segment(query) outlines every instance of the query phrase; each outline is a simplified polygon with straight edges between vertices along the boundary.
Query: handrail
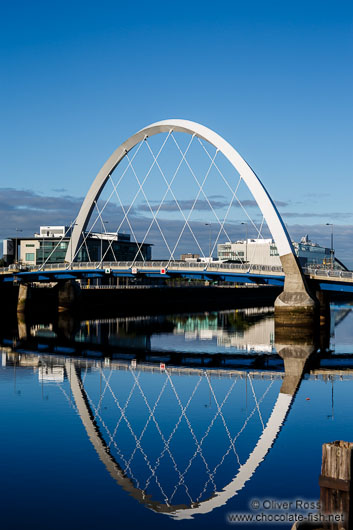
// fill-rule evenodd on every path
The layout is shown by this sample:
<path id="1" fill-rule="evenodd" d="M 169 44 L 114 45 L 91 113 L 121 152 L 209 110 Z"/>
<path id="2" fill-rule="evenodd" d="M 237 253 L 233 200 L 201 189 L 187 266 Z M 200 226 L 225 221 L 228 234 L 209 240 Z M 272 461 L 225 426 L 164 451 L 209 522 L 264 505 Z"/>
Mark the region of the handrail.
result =
<path id="1" fill-rule="evenodd" d="M 336 278 L 353 279 L 353 272 L 351 271 L 340 270 L 334 269 L 335 270 L 328 269 L 324 269 L 312 268 L 308 267 L 304 269 L 304 273 L 313 276 L 325 277 L 330 278 Z"/>
<path id="2" fill-rule="evenodd" d="M 47 271 L 63 271 L 95 269 L 97 270 L 112 269 L 114 270 L 121 269 L 128 271 L 134 269 L 138 272 L 148 270 L 159 271 L 164 268 L 167 271 L 190 271 L 195 270 L 206 273 L 219 272 L 238 272 L 241 274 L 264 274 L 269 273 L 275 275 L 283 275 L 283 268 L 279 266 L 254 264 L 252 265 L 233 263 L 209 262 L 183 262 L 153 261 L 135 262 L 132 268 L 132 262 L 122 261 L 116 262 L 73 262 L 72 267 L 66 263 L 57 263 L 47 264 L 44 269 L 40 266 L 27 267 L 23 267 L 16 269 L 12 266 L 0 268 L 0 274 L 17 274 L 23 272 L 39 272 L 43 274 Z M 304 267 L 303 271 L 305 275 L 329 278 L 353 279 L 353 271 L 322 269 L 311 267 Z"/>

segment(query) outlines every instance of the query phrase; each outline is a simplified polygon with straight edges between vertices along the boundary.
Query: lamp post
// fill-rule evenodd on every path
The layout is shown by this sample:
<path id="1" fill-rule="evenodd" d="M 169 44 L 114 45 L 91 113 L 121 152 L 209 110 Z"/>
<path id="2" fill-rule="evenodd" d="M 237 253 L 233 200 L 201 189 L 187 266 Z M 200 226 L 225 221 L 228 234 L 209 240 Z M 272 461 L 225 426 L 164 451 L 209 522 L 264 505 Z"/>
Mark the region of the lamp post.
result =
<path id="1" fill-rule="evenodd" d="M 331 270 L 333 270 L 334 266 L 334 249 L 333 242 L 334 244 L 333 237 L 333 227 L 334 227 L 333 223 L 326 223 L 326 226 L 331 226 L 331 241 L 330 256 L 330 260 Z"/>
<path id="2" fill-rule="evenodd" d="M 101 242 L 101 260 L 100 260 L 103 267 L 103 241 L 102 234 L 103 236 L 103 231 L 106 232 L 105 227 L 104 225 L 108 224 L 108 221 L 105 221 L 101 220 L 102 225 Z"/>
<path id="3" fill-rule="evenodd" d="M 18 259 L 18 238 L 17 234 L 18 232 L 22 232 L 24 230 L 16 228 L 16 236 L 15 240 L 16 238 L 15 251 L 15 263 L 17 263 Z"/>
<path id="4" fill-rule="evenodd" d="M 72 239 L 71 241 L 72 236 L 72 232 L 74 228 L 77 224 L 78 223 L 73 223 L 69 225 L 71 227 L 70 236 L 70 267 L 72 270 Z"/>
<path id="5" fill-rule="evenodd" d="M 209 226 L 209 263 L 211 260 L 211 231 L 212 225 L 209 223 L 205 223 L 205 226 Z"/>
<path id="6" fill-rule="evenodd" d="M 247 222 L 241 222 L 242 225 L 245 225 L 246 231 L 246 238 L 245 255 L 245 262 L 247 262 L 247 249 L 248 233 L 248 226 Z"/>

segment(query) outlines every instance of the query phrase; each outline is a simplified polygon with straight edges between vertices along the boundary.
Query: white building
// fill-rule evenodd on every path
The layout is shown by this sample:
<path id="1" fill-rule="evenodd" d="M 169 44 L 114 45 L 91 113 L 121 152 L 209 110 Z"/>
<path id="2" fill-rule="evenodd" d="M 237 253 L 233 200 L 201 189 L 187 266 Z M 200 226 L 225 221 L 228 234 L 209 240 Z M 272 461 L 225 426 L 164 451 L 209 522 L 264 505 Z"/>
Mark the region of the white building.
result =
<path id="1" fill-rule="evenodd" d="M 37 238 L 41 238 L 45 237 L 49 238 L 62 237 L 66 237 L 64 236 L 70 237 L 71 235 L 71 231 L 72 229 L 66 226 L 40 226 L 40 230 L 39 234 L 35 232 L 35 237 Z"/>
<path id="2" fill-rule="evenodd" d="M 281 266 L 281 263 L 276 245 L 272 239 L 249 239 L 233 242 L 229 242 L 217 245 L 217 255 L 220 260 L 242 262 L 255 265 Z M 322 247 L 316 243 L 311 242 L 306 234 L 299 243 L 293 241 L 293 246 L 302 266 L 312 265 L 321 266 L 327 264 L 330 259 L 331 253 L 330 249 Z"/>

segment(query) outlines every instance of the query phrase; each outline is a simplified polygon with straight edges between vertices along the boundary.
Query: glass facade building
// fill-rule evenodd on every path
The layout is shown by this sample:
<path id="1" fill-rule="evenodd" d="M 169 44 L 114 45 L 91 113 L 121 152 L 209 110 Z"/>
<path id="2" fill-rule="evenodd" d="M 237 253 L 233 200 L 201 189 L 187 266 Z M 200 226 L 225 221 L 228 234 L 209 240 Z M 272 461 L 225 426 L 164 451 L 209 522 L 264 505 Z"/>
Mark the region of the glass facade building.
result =
<path id="1" fill-rule="evenodd" d="M 32 266 L 46 264 L 63 263 L 66 261 L 66 255 L 70 239 L 70 230 L 66 227 L 40 227 L 40 232 L 32 238 L 12 238 L 5 241 L 11 241 L 13 245 L 7 244 L 7 248 L 12 248 L 12 253 L 9 252 L 6 256 L 7 263 L 10 264 L 15 261 L 15 255 L 14 248 L 18 246 L 18 251 L 16 254 L 23 265 Z M 115 233 L 91 233 L 84 236 L 79 249 L 73 261 L 77 262 L 124 261 L 136 261 L 151 260 L 151 245 L 147 243 L 142 243 L 131 242 L 129 234 Z"/>

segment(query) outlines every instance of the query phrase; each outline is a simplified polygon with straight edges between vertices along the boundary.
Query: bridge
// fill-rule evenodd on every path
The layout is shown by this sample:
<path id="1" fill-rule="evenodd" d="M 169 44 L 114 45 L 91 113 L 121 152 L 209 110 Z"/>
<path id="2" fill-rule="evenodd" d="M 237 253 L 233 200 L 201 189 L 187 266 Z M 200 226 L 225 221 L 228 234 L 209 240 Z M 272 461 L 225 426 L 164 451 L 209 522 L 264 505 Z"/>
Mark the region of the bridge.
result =
<path id="1" fill-rule="evenodd" d="M 41 266 L 22 271 L 1 270 L 0 282 L 15 282 L 20 283 L 74 280 L 80 278 L 97 278 L 107 274 L 117 277 L 147 277 L 182 278 L 262 284 L 283 285 L 283 290 L 275 302 L 276 315 L 285 322 L 311 323 L 317 310 L 316 292 L 321 290 L 347 292 L 352 292 L 352 273 L 336 271 L 302 270 L 294 250 L 289 234 L 273 200 L 263 184 L 249 165 L 230 144 L 215 132 L 202 125 L 187 120 L 171 119 L 152 124 L 135 133 L 118 147 L 99 171 L 83 201 L 80 211 L 68 230 L 69 240 L 64 264 L 49 263 L 55 248 L 50 253 Z M 239 256 L 239 263 L 217 264 L 211 259 L 222 237 L 229 242 L 239 227 L 245 230 L 248 239 L 249 231 L 259 241 L 271 236 L 275 243 L 274 251 L 279 257 L 281 266 L 254 265 L 251 256 Z M 101 233 L 109 239 L 109 234 L 121 234 L 124 230 L 129 232 L 133 240 L 128 250 L 134 254 L 125 261 L 106 259 L 115 253 L 111 240 L 103 253 L 102 242 L 99 262 L 91 259 L 87 242 L 97 226 L 101 226 Z M 204 263 L 180 263 L 176 257 L 178 251 L 197 251 Z M 143 254 L 143 247 L 149 241 L 161 257 L 160 261 L 149 261 Z M 106 225 L 114 222 L 114 231 L 107 232 Z M 80 253 L 89 259 L 77 261 Z M 205 238 L 209 248 L 205 253 Z M 63 243 L 64 235 L 56 246 Z"/>
<path id="2" fill-rule="evenodd" d="M 213 262 L 209 264 L 193 262 L 143 261 L 145 262 L 135 262 L 133 266 L 130 262 L 84 262 L 68 264 L 49 264 L 43 267 L 39 266 L 28 268 L 27 270 L 4 268 L 0 271 L 0 283 L 57 282 L 65 280 L 113 278 L 153 278 L 168 279 L 179 278 L 203 280 L 213 282 L 233 282 L 243 284 L 270 285 L 283 286 L 285 281 L 285 275 L 282 267 L 272 266 L 223 263 Z M 304 277 L 313 285 L 315 290 L 342 293 L 353 293 L 353 271 L 319 269 L 306 267 L 302 269 Z"/>

